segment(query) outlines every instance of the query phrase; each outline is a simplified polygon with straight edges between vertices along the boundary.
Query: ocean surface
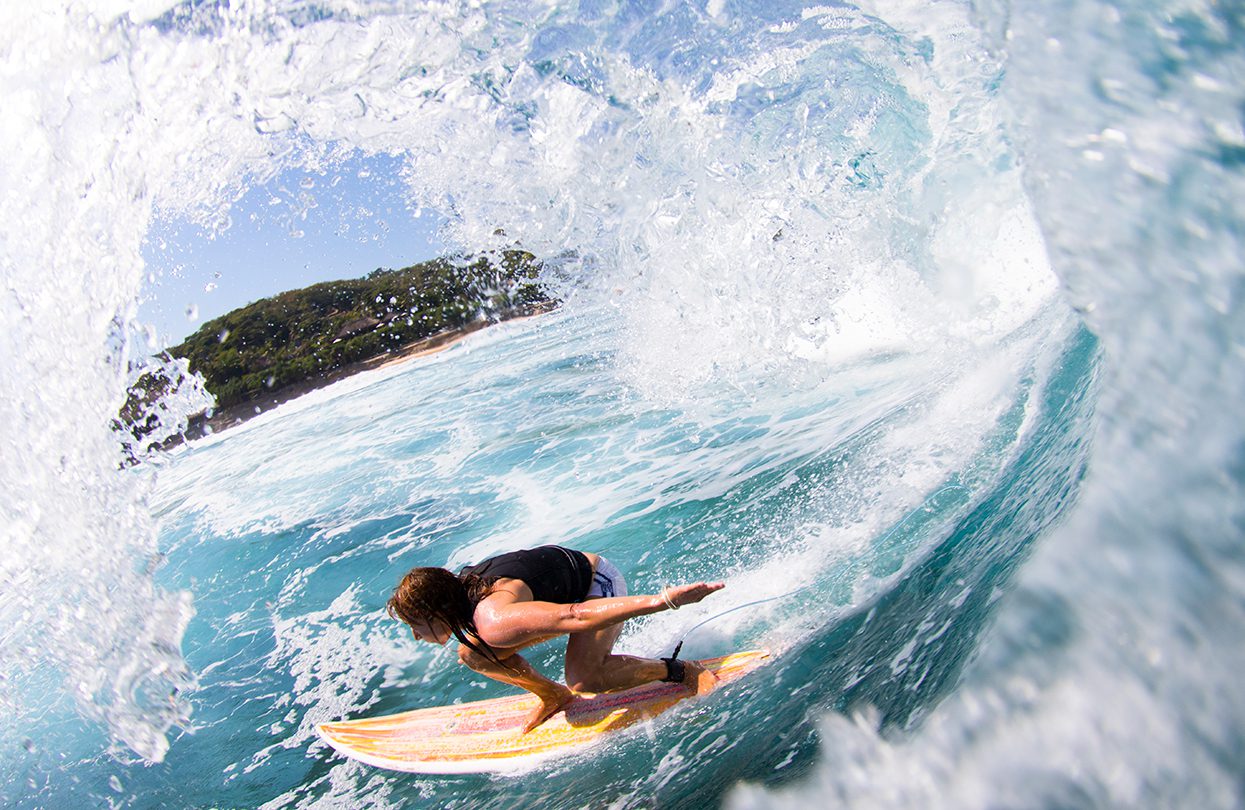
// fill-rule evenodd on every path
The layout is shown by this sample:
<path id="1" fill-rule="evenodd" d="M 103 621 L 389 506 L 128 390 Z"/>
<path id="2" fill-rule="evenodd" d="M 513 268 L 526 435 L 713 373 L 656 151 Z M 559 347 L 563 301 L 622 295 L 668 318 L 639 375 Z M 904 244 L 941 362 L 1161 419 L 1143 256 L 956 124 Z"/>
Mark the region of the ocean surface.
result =
<path id="1" fill-rule="evenodd" d="M 93 2 L 0 10 L 0 275 L 0 417 L 5 447 L 0 463 L 0 803 L 17 808 L 608 807 L 1228 808 L 1245 806 L 1245 272 L 1245 13 L 1234 3 L 896 0 L 816 5 L 780 2 Z M 443 242 L 470 251 L 521 246 L 542 258 L 558 311 L 481 330 L 445 352 L 355 376 L 192 444 L 128 467 L 110 425 L 128 384 L 158 345 L 136 312 L 149 280 L 142 247 L 157 222 L 173 219 L 224 232 L 234 200 L 294 171 L 323 178 L 370 159 L 400 162 L 410 204 L 444 217 Z M 639 593 L 673 582 L 723 578 L 728 588 L 694 607 L 629 623 L 619 648 L 657 657 L 685 636 L 689 658 L 765 645 L 775 659 L 754 675 L 594 748 L 516 776 L 420 776 L 378 771 L 341 758 L 315 738 L 315 723 L 509 693 L 461 668 L 451 650 L 416 644 L 382 606 L 409 566 L 466 564 L 496 552 L 552 541 L 608 555 Z M 170 433 L 206 401 L 191 385 L 160 416 Z M 559 670 L 556 642 L 529 656 L 548 674 Z"/>

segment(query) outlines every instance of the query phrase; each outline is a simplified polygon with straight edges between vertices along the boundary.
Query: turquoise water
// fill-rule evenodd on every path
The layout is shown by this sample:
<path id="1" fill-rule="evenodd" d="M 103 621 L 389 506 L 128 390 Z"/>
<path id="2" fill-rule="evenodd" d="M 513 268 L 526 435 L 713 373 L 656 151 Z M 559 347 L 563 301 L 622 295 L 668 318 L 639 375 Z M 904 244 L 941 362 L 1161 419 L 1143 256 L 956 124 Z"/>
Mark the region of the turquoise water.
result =
<path id="1" fill-rule="evenodd" d="M 7 719 L 0 794 L 13 807 L 229 807 L 980 807 L 1240 806 L 1243 726 L 1242 395 L 1242 19 L 1224 6 L 883 2 L 828 6 L 710 1 L 706 3 L 149 3 L 120 12 L 103 4 L 69 4 L 63 14 L 3 12 L 9 123 L 0 133 L 4 187 L 42 190 L 0 198 L 5 427 L 0 698 Z M 410 203 L 445 217 L 444 243 L 470 250 L 520 245 L 542 257 L 559 311 L 482 330 L 445 352 L 356 376 L 134 468 L 124 468 L 107 422 L 153 340 L 136 314 L 146 284 L 142 242 L 159 216 L 226 228 L 233 200 L 305 173 L 331 189 L 333 172 L 369 159 L 400 163 Z M 411 565 L 458 565 L 548 541 L 606 554 L 641 592 L 675 581 L 723 578 L 728 587 L 698 606 L 629 623 L 620 649 L 665 655 L 684 634 L 689 657 L 766 645 L 775 660 L 753 676 L 590 750 L 513 777 L 425 777 L 384 772 L 344 760 L 315 739 L 314 723 L 508 693 L 464 671 L 450 651 L 413 643 L 382 606 Z M 170 431 L 203 400 L 189 393 L 164 418 Z M 555 642 L 530 657 L 552 675 L 562 654 Z"/>
<path id="2" fill-rule="evenodd" d="M 466 674 L 451 650 L 415 644 L 382 610 L 397 577 L 412 565 L 458 565 L 504 549 L 555 540 L 606 554 L 625 570 L 636 590 L 656 591 L 665 582 L 722 576 L 730 589 L 699 608 L 637 621 L 621 645 L 636 654 L 667 654 L 682 633 L 707 616 L 765 597 L 780 598 L 712 620 L 687 638 L 689 656 L 771 645 L 779 655 L 769 670 L 698 705 L 596 750 L 519 778 L 384 776 L 385 796 L 478 807 L 524 802 L 581 806 L 588 796 L 630 797 L 636 804 L 710 801 L 741 778 L 777 783 L 810 767 L 816 752 L 814 717 L 826 710 L 873 706 L 883 727 L 906 728 L 951 688 L 988 616 L 990 603 L 1035 539 L 1075 494 L 1084 466 L 1096 343 L 1082 330 L 1069 330 L 1061 343 L 1042 348 L 1031 335 L 1006 352 L 1031 359 L 1014 383 L 988 391 L 997 420 L 917 446 L 886 447 L 897 431 L 945 432 L 932 413 L 948 404 L 977 405 L 974 375 L 894 357 L 859 363 L 819 386 L 755 399 L 739 392 L 704 390 L 700 409 L 657 408 L 630 392 L 612 365 L 611 336 L 572 316 L 558 314 L 498 328 L 436 357 L 412 362 L 316 396 L 322 400 L 195 447 L 165 469 L 154 508 L 161 518 L 169 558 L 158 579 L 168 588 L 194 588 L 196 613 L 182 643 L 198 679 L 193 734 L 175 742 L 164 768 L 222 774 L 193 792 L 179 779 L 157 800 L 142 771 L 127 786 L 148 801 L 210 805 L 224 793 L 243 806 L 345 799 L 373 790 L 376 772 L 342 760 L 314 738 L 314 722 L 507 694 L 507 688 Z M 562 645 L 549 643 L 532 657 L 545 671 L 559 672 Z"/>
<path id="3" fill-rule="evenodd" d="M 153 503 L 167 557 L 155 580 L 164 588 L 193 590 L 195 612 L 181 644 L 197 680 L 190 734 L 178 735 L 161 767 L 132 766 L 120 784 L 142 804 L 277 806 L 329 801 L 351 805 L 379 790 L 387 802 L 477 806 L 523 803 L 581 806 L 589 795 L 662 806 L 713 801 L 740 779 L 779 784 L 814 765 L 817 716 L 871 706 L 883 728 L 908 729 L 953 686 L 998 595 L 1032 543 L 1075 495 L 1085 464 L 1097 343 L 1081 329 L 1050 313 L 985 359 L 1009 370 L 1002 380 L 956 365 L 934 368 L 912 356 L 893 355 L 855 363 L 817 386 L 765 394 L 706 386 L 687 408 L 656 407 L 630 389 L 615 368 L 615 335 L 591 325 L 595 318 L 557 313 L 481 332 L 446 353 L 360 376 L 186 450 L 163 466 Z M 776 650 L 776 663 L 755 677 L 586 754 L 513 778 L 384 775 L 338 757 L 314 737 L 314 722 L 507 694 L 507 688 L 467 674 L 449 649 L 414 644 L 382 608 L 398 577 L 412 565 L 458 565 L 496 551 L 555 540 L 606 554 L 623 568 L 635 589 L 655 591 L 665 582 L 722 577 L 730 588 L 700 607 L 634 622 L 619 647 L 638 654 L 665 655 L 690 628 L 685 654 L 699 656 L 762 645 Z M 982 408 L 995 418 L 949 427 L 942 419 L 949 409 Z M 548 672 L 559 672 L 562 645 L 549 643 L 531 657 Z M 73 801 L 51 785 L 36 804 Z M 717 613 L 764 598 L 774 599 L 713 619 Z M 902 433 L 924 438 L 895 444 Z"/>

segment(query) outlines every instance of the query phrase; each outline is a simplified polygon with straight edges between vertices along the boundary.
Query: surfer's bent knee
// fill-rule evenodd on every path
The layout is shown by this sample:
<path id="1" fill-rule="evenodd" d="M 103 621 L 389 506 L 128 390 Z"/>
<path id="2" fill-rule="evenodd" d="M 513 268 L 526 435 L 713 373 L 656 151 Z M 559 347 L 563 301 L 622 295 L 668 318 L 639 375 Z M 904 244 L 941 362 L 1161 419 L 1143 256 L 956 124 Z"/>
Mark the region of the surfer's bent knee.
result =
<path id="1" fill-rule="evenodd" d="M 578 669 L 567 672 L 568 686 L 575 692 L 600 692 L 609 690 L 608 680 L 603 677 L 602 669 Z"/>

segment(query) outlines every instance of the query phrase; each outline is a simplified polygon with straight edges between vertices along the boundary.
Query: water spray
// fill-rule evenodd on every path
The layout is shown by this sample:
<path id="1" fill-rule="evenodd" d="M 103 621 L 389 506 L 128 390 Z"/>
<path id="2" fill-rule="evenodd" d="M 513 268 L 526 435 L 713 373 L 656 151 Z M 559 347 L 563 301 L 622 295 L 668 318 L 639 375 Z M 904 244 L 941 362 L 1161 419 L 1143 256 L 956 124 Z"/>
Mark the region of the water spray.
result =
<path id="1" fill-rule="evenodd" d="M 747 602 L 727 609 L 702 620 L 683 633 L 674 648 L 669 658 L 677 660 L 687 637 L 693 632 L 713 621 L 734 612 L 750 607 L 787 598 L 812 589 L 817 585 L 813 582 L 784 593 Z M 923 501 L 920 509 L 912 511 L 900 521 L 882 538 L 882 543 L 889 539 L 915 515 L 925 510 L 934 499 L 946 492 L 956 490 L 968 490 L 964 485 L 953 484 L 942 488 L 931 495 Z"/>

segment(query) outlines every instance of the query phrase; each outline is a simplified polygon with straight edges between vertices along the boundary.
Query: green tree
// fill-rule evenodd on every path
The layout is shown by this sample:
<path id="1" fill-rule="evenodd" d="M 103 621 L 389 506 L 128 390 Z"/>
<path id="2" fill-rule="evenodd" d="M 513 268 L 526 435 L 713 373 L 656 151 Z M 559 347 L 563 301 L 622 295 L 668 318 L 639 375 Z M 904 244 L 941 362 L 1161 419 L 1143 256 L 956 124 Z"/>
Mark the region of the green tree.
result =
<path id="1" fill-rule="evenodd" d="M 259 398 L 267 392 L 334 373 L 346 365 L 382 355 L 411 342 L 445 330 L 460 327 L 480 315 L 496 321 L 524 308 L 550 301 L 538 282 L 539 266 L 530 253 L 514 250 L 475 256 L 440 258 L 399 269 L 377 269 L 363 278 L 321 283 L 265 298 L 207 322 L 169 353 L 189 360 L 191 370 L 200 373 L 221 408 Z"/>

